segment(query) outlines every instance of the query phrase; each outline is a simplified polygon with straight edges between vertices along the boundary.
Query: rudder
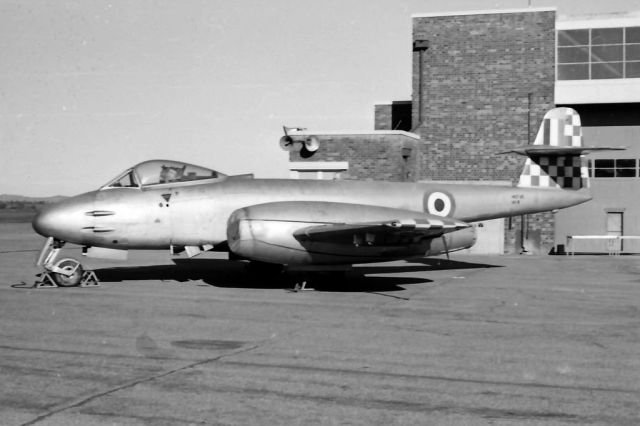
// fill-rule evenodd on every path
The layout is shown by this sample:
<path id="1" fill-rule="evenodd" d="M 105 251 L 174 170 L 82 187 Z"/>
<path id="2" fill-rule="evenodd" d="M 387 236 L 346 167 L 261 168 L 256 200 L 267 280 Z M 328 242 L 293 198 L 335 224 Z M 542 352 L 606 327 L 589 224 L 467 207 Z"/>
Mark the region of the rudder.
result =
<path id="1" fill-rule="evenodd" d="M 523 153 L 528 156 L 519 179 L 518 187 L 558 188 L 575 190 L 589 187 L 588 169 L 582 155 L 582 128 L 579 114 L 573 109 L 565 107 L 551 109 L 546 113 L 540 126 L 534 144 L 528 149 L 524 149 Z"/>

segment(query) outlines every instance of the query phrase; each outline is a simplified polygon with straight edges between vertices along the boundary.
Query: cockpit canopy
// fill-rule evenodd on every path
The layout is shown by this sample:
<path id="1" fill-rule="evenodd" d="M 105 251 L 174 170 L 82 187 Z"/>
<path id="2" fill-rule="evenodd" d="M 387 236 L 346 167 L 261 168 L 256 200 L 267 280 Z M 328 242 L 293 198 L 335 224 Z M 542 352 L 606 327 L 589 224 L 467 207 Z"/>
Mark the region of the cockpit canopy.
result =
<path id="1" fill-rule="evenodd" d="M 182 162 L 167 160 L 152 160 L 150 161 L 142 162 L 121 174 L 110 182 L 103 186 L 103 188 L 119 188 L 123 187 L 132 188 L 136 188 L 166 184 L 180 184 L 189 182 L 209 180 L 225 180 L 227 176 L 214 170 Z"/>

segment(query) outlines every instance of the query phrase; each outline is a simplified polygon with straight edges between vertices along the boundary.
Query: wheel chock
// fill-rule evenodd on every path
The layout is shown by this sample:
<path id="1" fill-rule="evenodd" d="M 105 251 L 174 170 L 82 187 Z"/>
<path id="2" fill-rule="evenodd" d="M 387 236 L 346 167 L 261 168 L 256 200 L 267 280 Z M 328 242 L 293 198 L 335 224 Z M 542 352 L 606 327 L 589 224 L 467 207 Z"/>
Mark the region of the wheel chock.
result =
<path id="1" fill-rule="evenodd" d="M 100 283 L 94 271 L 90 270 L 88 270 L 83 272 L 82 278 L 79 285 L 81 287 L 96 287 L 100 286 Z"/>
<path id="2" fill-rule="evenodd" d="M 48 272 L 43 272 L 41 273 L 36 275 L 38 278 L 35 283 L 34 282 L 33 288 L 55 288 L 59 287 L 55 281 L 52 277 Z"/>

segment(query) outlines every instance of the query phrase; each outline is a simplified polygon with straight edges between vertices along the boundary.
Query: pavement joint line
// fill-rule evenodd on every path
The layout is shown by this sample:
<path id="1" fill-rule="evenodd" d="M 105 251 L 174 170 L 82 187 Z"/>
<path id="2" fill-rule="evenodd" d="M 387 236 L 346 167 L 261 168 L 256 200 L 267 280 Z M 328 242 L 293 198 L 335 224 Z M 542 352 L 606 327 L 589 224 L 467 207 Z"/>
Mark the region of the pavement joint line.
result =
<path id="1" fill-rule="evenodd" d="M 39 252 L 39 250 L 29 249 L 25 249 L 23 250 L 14 250 L 4 251 L 0 251 L 0 254 L 4 254 L 19 253 L 35 252 Z"/>
<path id="2" fill-rule="evenodd" d="M 494 380 L 487 380 L 431 375 L 423 375 L 400 373 L 379 372 L 367 370 L 342 369 L 326 367 L 316 367 L 307 365 L 275 364 L 241 361 L 223 361 L 223 365 L 249 367 L 298 370 L 307 371 L 312 371 L 315 373 L 331 373 L 339 375 L 376 376 L 385 376 L 391 378 L 415 380 L 432 380 L 437 381 L 487 385 L 528 387 L 532 388 L 553 389 L 598 392 L 605 392 L 631 394 L 631 395 L 640 394 L 640 390 L 617 388 L 602 388 L 591 386 L 567 385 L 559 385 L 544 383 L 513 382 Z"/>
<path id="3" fill-rule="evenodd" d="M 593 423 L 592 418 L 570 413 L 539 411 L 511 408 L 504 409 L 495 407 L 473 407 L 457 405 L 432 404 L 428 402 L 420 401 L 397 400 L 376 398 L 370 399 L 365 399 L 358 397 L 343 397 L 337 398 L 330 395 L 305 395 L 298 392 L 289 392 L 272 390 L 260 388 L 232 387 L 224 387 L 216 391 L 227 393 L 235 393 L 242 396 L 253 395 L 262 396 L 266 394 L 292 401 L 311 401 L 315 404 L 321 403 L 325 404 L 357 407 L 420 413 L 430 413 L 467 414 L 478 415 L 487 419 L 520 419 L 524 420 L 543 419 L 566 419 L 574 422 L 581 421 L 579 424 Z"/>
<path id="4" fill-rule="evenodd" d="M 370 291 L 366 292 L 363 293 L 387 297 L 395 299 L 407 301 L 411 300 L 410 297 L 405 297 L 397 296 L 380 292 Z"/>
<path id="5" fill-rule="evenodd" d="M 100 398 L 122 390 L 134 387 L 140 384 L 152 381 L 158 379 L 186 370 L 202 365 L 219 361 L 224 358 L 248 352 L 261 347 L 264 342 L 255 345 L 211 358 L 190 363 L 186 365 L 149 376 L 137 379 L 131 380 L 120 385 L 104 391 L 96 393 L 80 399 L 62 405 L 57 408 L 40 415 L 33 419 L 20 425 L 21 426 L 29 426 L 37 423 L 69 409 L 76 408 Z"/>
<path id="6" fill-rule="evenodd" d="M 37 348 L 21 348 L 3 345 L 0 345 L 0 349 L 28 352 L 34 352 L 53 353 L 85 356 L 132 359 L 140 359 L 140 356 L 136 355 L 114 354 L 108 354 L 96 352 L 86 352 L 65 350 Z M 167 360 L 180 361 L 189 360 L 189 358 L 180 358 L 165 356 L 151 356 L 147 358 L 158 360 Z"/>
<path id="7" fill-rule="evenodd" d="M 467 280 L 472 276 L 476 275 L 487 270 L 487 268 L 473 268 L 471 269 L 467 269 L 464 276 L 455 276 L 444 279 L 440 281 L 434 281 L 433 285 L 430 285 L 426 290 L 429 291 L 438 288 L 443 287 L 453 282 L 457 282 L 462 279 Z"/>

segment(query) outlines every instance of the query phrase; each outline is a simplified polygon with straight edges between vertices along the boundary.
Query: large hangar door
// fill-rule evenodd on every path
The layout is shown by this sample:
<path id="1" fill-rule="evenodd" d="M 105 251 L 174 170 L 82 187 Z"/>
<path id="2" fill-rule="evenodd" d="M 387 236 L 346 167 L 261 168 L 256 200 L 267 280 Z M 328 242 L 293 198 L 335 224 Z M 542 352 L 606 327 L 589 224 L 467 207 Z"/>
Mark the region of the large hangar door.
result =
<path id="1" fill-rule="evenodd" d="M 475 254 L 504 254 L 504 218 L 490 220 L 473 223 L 474 228 L 475 226 L 477 239 L 475 245 L 471 248 L 463 251 L 460 253 Z"/>

